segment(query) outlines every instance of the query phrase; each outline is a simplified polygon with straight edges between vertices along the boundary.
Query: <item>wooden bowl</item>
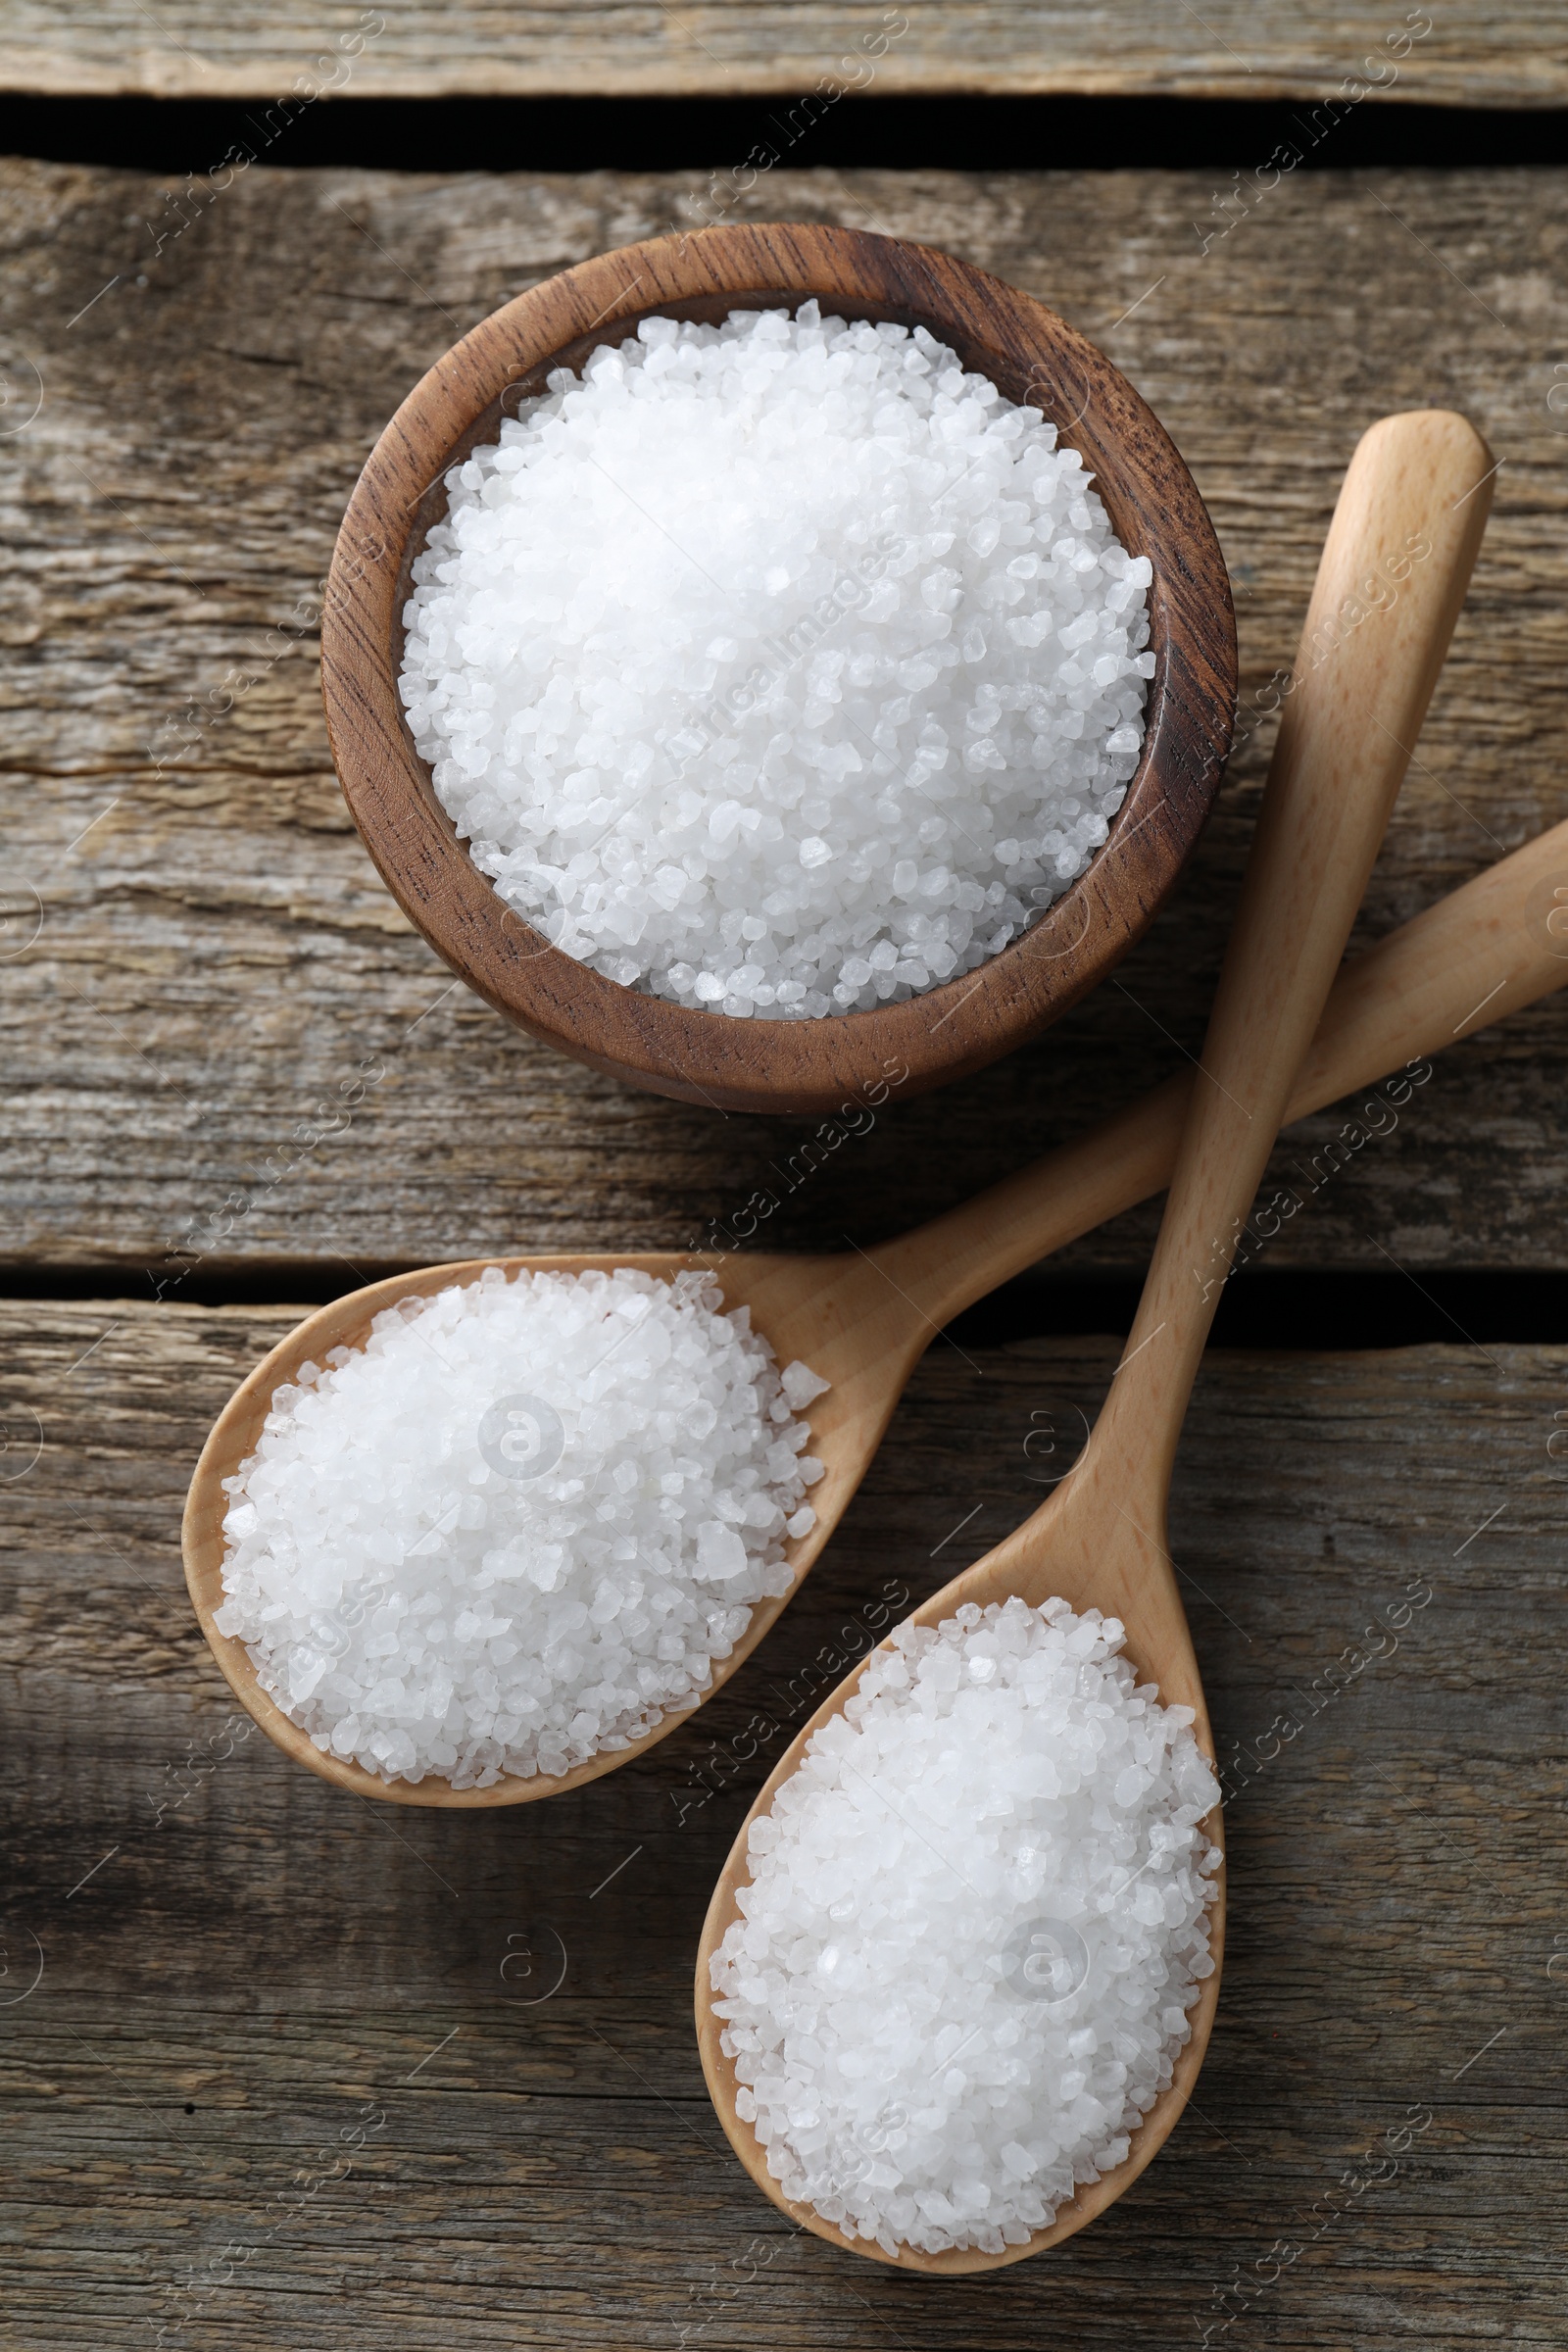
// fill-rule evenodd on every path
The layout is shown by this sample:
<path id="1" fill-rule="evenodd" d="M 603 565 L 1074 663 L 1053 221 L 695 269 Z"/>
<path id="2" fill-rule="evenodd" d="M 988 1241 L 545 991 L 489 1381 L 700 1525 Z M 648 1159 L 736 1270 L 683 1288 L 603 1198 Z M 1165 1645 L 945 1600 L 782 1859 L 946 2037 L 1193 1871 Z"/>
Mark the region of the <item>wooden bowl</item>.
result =
<path id="1" fill-rule="evenodd" d="M 1174 883 L 1209 810 L 1230 744 L 1238 669 L 1227 570 L 1206 512 L 1187 468 L 1152 412 L 1104 357 L 1048 308 L 985 272 L 930 248 L 830 225 L 731 224 L 633 245 L 568 270 L 514 299 L 468 333 L 415 387 L 380 437 L 357 484 L 336 545 L 322 618 L 322 687 L 334 761 L 354 819 L 396 901 L 454 972 L 506 1016 L 568 1054 L 627 1082 L 688 1101 L 744 1111 L 822 1112 L 901 1064 L 911 1095 L 981 1068 L 1049 1025 L 1102 979 L 1144 931 Z M 407 726 L 397 686 L 412 564 L 446 509 L 445 475 L 564 365 L 578 369 L 599 345 L 622 342 L 651 314 L 718 322 L 737 307 L 797 307 L 812 295 L 838 316 L 924 325 L 1010 399 L 1040 407 L 1087 463 L 1120 542 L 1152 562 L 1151 647 L 1155 657 L 1142 759 L 1106 842 L 1086 873 L 1035 927 L 981 967 L 901 1004 L 818 1020 L 779 1021 L 681 1007 L 612 981 L 553 947 L 505 905 L 454 830 Z"/>

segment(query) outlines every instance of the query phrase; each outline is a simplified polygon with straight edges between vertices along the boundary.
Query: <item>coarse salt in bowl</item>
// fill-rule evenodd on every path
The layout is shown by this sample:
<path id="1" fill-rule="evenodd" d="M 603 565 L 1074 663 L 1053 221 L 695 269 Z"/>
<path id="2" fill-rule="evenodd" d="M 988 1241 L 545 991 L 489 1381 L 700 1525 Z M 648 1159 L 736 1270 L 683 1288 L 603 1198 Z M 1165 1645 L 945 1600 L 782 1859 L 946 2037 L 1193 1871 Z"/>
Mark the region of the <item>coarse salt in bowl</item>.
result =
<path id="1" fill-rule="evenodd" d="M 546 279 L 480 323 L 418 383 L 375 446 L 344 516 L 322 616 L 322 682 L 334 758 L 354 818 L 399 903 L 454 970 L 506 1015 L 563 1051 L 629 1082 L 724 1109 L 825 1112 L 891 1068 L 906 1097 L 982 1066 L 1048 1025 L 1106 973 L 1165 900 L 1213 802 L 1230 737 L 1237 682 L 1234 626 L 1223 559 L 1195 485 L 1161 426 L 1115 368 L 1044 305 L 948 255 L 828 224 L 734 223 L 622 249 Z"/>
<path id="2" fill-rule="evenodd" d="M 1152 566 L 1118 542 L 1084 462 L 1036 407 L 1014 404 L 923 327 L 824 316 L 814 299 L 795 311 L 736 309 L 718 326 L 659 316 L 566 370 L 447 477 L 448 507 L 414 564 L 399 690 L 442 805 L 506 903 L 563 951 L 626 987 L 735 1018 L 815 1019 L 900 1002 L 973 970 L 1024 933 L 1090 864 L 1121 805 L 1144 744 Z"/>

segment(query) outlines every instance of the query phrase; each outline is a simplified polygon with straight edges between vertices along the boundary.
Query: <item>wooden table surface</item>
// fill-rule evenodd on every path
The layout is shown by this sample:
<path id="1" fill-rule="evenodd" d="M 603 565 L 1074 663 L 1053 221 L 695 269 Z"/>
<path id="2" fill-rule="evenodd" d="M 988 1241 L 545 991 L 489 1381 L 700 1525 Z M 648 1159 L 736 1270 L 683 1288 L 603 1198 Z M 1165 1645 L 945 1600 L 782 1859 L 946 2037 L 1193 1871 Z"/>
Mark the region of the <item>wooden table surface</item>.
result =
<path id="1" fill-rule="evenodd" d="M 380 10 L 342 0 L 161 0 L 156 11 L 131 0 L 8 0 L 0 19 L 6 88 L 62 94 L 275 97 L 309 80 L 331 96 L 801 94 L 834 78 L 854 91 L 906 95 L 1075 93 L 1328 99 L 1354 77 L 1403 101 L 1510 107 L 1561 106 L 1568 95 L 1568 36 L 1556 0 L 1456 0 L 1433 10 L 1374 7 L 1365 0 L 1319 0 L 1309 14 L 1287 0 L 1205 0 L 1201 11 L 1163 0 L 468 0 L 460 9 L 420 0 Z"/>
<path id="2" fill-rule="evenodd" d="M 897 1102 L 793 1191 L 777 1171 L 807 1124 L 727 1118 L 639 1095 L 552 1057 L 457 988 L 389 903 L 342 811 L 318 704 L 314 603 L 354 473 L 400 395 L 460 330 L 551 270 L 686 219 L 708 176 L 452 177 L 250 169 L 179 229 L 156 178 L 14 161 L 0 166 L 4 878 L 3 1604 L 7 1845 L 0 2032 L 9 2162 L 0 2194 L 0 2345 L 217 2352 L 705 2347 L 1336 2347 L 1562 2342 L 1568 1788 L 1555 1608 L 1568 1463 L 1568 1348 L 1451 1330 L 1451 1345 L 1325 1352 L 1212 1350 L 1183 1445 L 1171 1523 L 1226 1769 L 1233 1943 L 1200 2102 L 1127 2199 L 1060 2252 L 968 2283 L 896 2276 L 792 2231 L 727 2154 L 706 2099 L 690 2026 L 690 1969 L 704 1902 L 736 1824 L 784 1739 L 879 1627 L 1013 1526 L 1045 1492 L 1038 1433 L 1095 1408 L 1116 1342 L 1030 1336 L 1030 1304 L 932 1351 L 812 1585 L 718 1702 L 637 1766 L 542 1808 L 441 1816 L 360 1804 L 292 1768 L 236 1715 L 191 1619 L 177 1564 L 177 1513 L 202 1433 L 235 1382 L 310 1301 L 400 1265 L 486 1250 L 678 1245 L 769 1191 L 772 1246 L 869 1245 L 1023 1161 L 1174 1067 L 1199 1039 L 1270 744 L 1266 683 L 1289 660 L 1336 486 L 1359 431 L 1388 409 L 1441 402 L 1472 415 L 1502 462 L 1474 589 L 1364 911 L 1371 938 L 1565 813 L 1568 173 L 1539 171 L 1298 172 L 1201 253 L 1211 190 L 1190 175 L 774 172 L 736 214 L 850 220 L 939 243 L 1039 293 L 1103 345 L 1163 416 L 1208 499 L 1238 592 L 1245 740 L 1179 897 L 1111 984 L 1027 1052 L 936 1098 Z M 1267 1266 L 1441 1289 L 1457 1269 L 1556 1279 L 1567 1269 L 1568 996 L 1469 1036 L 1270 1246 Z M 1063 1253 L 1078 1274 L 1137 1275 L 1153 1227 L 1140 1211 Z M 341 1125 L 317 1110 L 365 1060 L 386 1073 Z M 1281 1176 L 1346 1126 L 1351 1103 L 1285 1139 Z"/>

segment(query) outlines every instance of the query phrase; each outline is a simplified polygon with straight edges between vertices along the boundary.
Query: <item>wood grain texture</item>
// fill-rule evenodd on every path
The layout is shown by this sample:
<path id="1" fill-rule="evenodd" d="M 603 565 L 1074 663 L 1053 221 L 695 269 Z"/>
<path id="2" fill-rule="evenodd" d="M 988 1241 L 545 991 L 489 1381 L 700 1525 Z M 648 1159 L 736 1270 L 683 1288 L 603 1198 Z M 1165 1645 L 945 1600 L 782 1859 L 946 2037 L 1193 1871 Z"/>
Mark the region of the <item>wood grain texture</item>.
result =
<path id="1" fill-rule="evenodd" d="M 1222 557 L 1191 476 L 1157 420 L 1111 364 L 1054 313 L 992 276 L 926 246 L 823 224 L 735 224 L 629 245 L 561 273 L 491 314 L 422 377 L 382 432 L 355 487 L 336 544 L 322 616 L 322 690 L 335 766 L 358 828 L 398 904 L 466 986 L 541 1041 L 606 1074 L 712 1110 L 824 1114 L 896 1069 L 906 1101 L 986 1066 L 1041 1032 L 1108 975 L 1167 900 L 1212 807 L 1232 731 L 1237 678 L 1234 616 Z M 1036 403 L 1089 468 L 1120 544 L 1153 567 L 1148 602 L 1152 673 L 1142 755 L 1102 851 L 1034 928 L 985 963 L 900 1004 L 819 1021 L 735 1020 L 616 986 L 522 920 L 471 862 L 409 731 L 399 687 L 414 565 L 447 511 L 447 474 L 564 367 L 581 370 L 597 348 L 622 343 L 646 317 L 668 316 L 717 324 L 736 308 L 796 307 L 808 298 L 844 315 L 928 329 L 1014 403 Z"/>
<path id="2" fill-rule="evenodd" d="M 43 1417 L 46 1450 L 10 1491 L 3 1526 L 8 1881 L 0 2059 L 9 2110 L 0 2297 L 14 2340 L 44 2352 L 164 2337 L 182 2352 L 548 2347 L 800 2347 L 953 2352 L 1042 2337 L 1110 2352 L 1222 2341 L 1230 2348 L 1558 2343 L 1568 2128 L 1560 2084 L 1565 1775 L 1556 1651 L 1567 1349 L 1438 1348 L 1356 1356 L 1211 1356 L 1200 1381 L 1173 1494 L 1172 1531 L 1225 1768 L 1233 1943 L 1200 2103 L 1127 2200 L 1069 2246 L 986 2281 L 919 2281 L 859 2265 L 786 2228 L 745 2179 L 712 2125 L 690 2034 L 690 1971 L 703 1903 L 752 1794 L 795 1726 L 888 1620 L 1018 1521 L 1109 1379 L 1112 1343 L 1049 1343 L 928 1358 L 814 1583 L 708 1718 L 625 1772 L 540 1810 L 390 1818 L 302 1774 L 244 1726 L 200 1641 L 178 1575 L 179 1496 L 203 1430 L 232 1385 L 293 1319 L 285 1311 L 163 1309 L 116 1300 L 0 1306 L 14 1403 Z"/>
<path id="3" fill-rule="evenodd" d="M 1445 104 L 1559 105 L 1568 93 L 1568 57 L 1560 11 L 1541 0 L 1501 9 L 1492 0 L 1465 0 L 1455 9 L 1391 12 L 1339 0 L 1306 16 L 1279 1 L 1214 0 L 1200 13 L 1160 7 L 1155 0 L 1104 0 L 1083 7 L 1051 0 L 906 0 L 900 10 L 858 0 L 682 0 L 678 7 L 638 0 L 495 0 L 449 10 L 433 0 L 377 13 L 341 0 L 221 7 L 219 0 L 172 0 L 152 15 L 127 0 L 11 0 L 4 14 L 8 87 L 59 93 L 275 97 L 300 81 L 359 95 L 544 94 L 766 94 L 811 89 L 825 76 L 883 93 L 1071 93 L 1325 98 L 1361 73 L 1402 97 Z M 1429 29 L 1397 60 L 1397 80 L 1388 82 L 1389 42 L 1424 22 Z"/>
<path id="4" fill-rule="evenodd" d="M 951 249 L 1042 297 L 1106 349 L 1169 427 L 1211 510 L 1238 592 L 1245 739 L 1180 894 L 1114 978 L 1035 1045 L 935 1099 L 794 1126 L 695 1111 L 624 1089 L 532 1046 L 451 981 L 375 880 L 331 777 L 318 693 L 313 616 L 340 517 L 365 454 L 410 385 L 463 330 L 553 269 L 667 226 L 700 178 L 459 179 L 250 172 L 144 269 L 161 184 L 128 174 L 10 163 L 0 177 L 0 265 L 13 416 L 43 404 L 4 444 L 3 742 L 11 913 L 0 1018 L 9 1115 L 0 1175 L 11 1258 L 122 1265 L 131 1286 L 242 1262 L 315 1260 L 347 1287 L 360 1269 L 502 1250 L 669 1248 L 730 1235 L 773 1248 L 862 1247 L 957 1201 L 1169 1073 L 1198 1046 L 1272 735 L 1270 677 L 1291 660 L 1333 499 L 1358 432 L 1383 411 L 1441 402 L 1469 414 L 1503 461 L 1474 587 L 1369 895 L 1361 939 L 1379 934 L 1565 812 L 1564 419 L 1549 405 L 1568 321 L 1553 259 L 1568 243 L 1568 176 L 1544 172 L 1299 174 L 1199 257 L 1193 184 L 1178 174 L 1012 175 L 774 173 L 740 213 L 850 220 Z M 1269 1246 L 1264 1263 L 1560 1265 L 1567 1006 L 1524 1010 L 1449 1054 L 1382 1140 L 1355 1147 Z M 1063 1263 L 1137 1267 L 1153 1230 L 1144 1210 L 1076 1245 Z M 1348 1120 L 1350 1104 L 1297 1131 L 1264 1182 L 1299 1184 Z"/>

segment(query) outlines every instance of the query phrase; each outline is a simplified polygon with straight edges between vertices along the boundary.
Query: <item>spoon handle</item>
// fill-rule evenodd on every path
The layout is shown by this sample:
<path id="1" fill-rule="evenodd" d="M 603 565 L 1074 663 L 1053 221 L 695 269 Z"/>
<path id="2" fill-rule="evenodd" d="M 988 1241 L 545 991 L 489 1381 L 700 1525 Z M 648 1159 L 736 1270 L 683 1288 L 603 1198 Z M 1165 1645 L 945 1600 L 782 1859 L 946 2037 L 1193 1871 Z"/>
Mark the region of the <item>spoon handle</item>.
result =
<path id="1" fill-rule="evenodd" d="M 1511 853 L 1342 967 L 1280 1124 L 1285 1127 L 1383 1078 L 1401 1065 L 1439 1052 L 1568 984 L 1568 819 Z M 876 1258 L 919 1310 L 923 1330 L 941 1326 L 1010 1278 L 1166 1187 L 1171 1177 L 1193 1088 L 1185 1071 L 1140 1097 L 1082 1134 L 918 1229 L 879 1248 Z"/>
<path id="2" fill-rule="evenodd" d="M 1345 965 L 1336 981 L 1328 1011 L 1297 1078 L 1284 1125 L 1333 1102 L 1405 1063 L 1446 1049 L 1568 983 L 1568 824 L 1566 819 L 1519 848 Z"/>
<path id="3" fill-rule="evenodd" d="M 1125 1354 L 1090 1448 L 1126 1494 L 1161 1520 L 1179 1433 L 1221 1288 L 1352 925 L 1462 600 L 1486 518 L 1491 453 L 1464 418 L 1437 410 L 1387 417 L 1362 436 L 1348 471 L 1323 553 L 1201 1056 L 1155 1251 Z"/>

